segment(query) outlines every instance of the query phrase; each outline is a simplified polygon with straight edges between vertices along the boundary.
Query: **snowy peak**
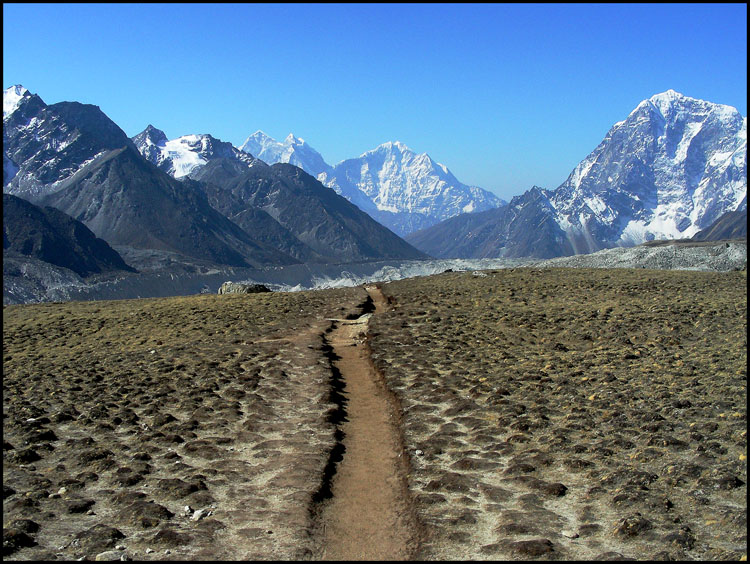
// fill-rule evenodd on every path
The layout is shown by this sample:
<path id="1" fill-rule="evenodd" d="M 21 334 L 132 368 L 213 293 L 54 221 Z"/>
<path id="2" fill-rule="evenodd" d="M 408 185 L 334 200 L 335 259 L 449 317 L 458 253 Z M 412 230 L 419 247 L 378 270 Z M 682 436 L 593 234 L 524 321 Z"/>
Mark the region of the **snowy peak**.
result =
<path id="1" fill-rule="evenodd" d="M 462 213 L 481 211 L 500 206 L 505 203 L 493 194 L 478 187 L 471 187 L 459 182 L 446 166 L 436 162 L 426 153 L 418 154 L 400 141 L 390 141 L 362 154 L 359 158 L 345 160 L 334 167 L 330 173 L 319 176 L 319 180 L 365 210 L 382 223 L 402 236 Z"/>
<path id="2" fill-rule="evenodd" d="M 144 131 L 132 138 L 132 140 L 138 150 L 146 159 L 155 164 L 159 161 L 159 156 L 163 150 L 168 140 L 164 132 L 156 128 L 149 124 Z"/>
<path id="3" fill-rule="evenodd" d="M 743 118 L 737 109 L 731 106 L 711 102 L 686 96 L 671 89 L 664 92 L 654 95 L 648 99 L 644 100 L 631 112 L 630 117 L 648 110 L 654 112 L 667 123 L 674 123 L 687 118 L 695 120 L 702 116 L 707 117 L 711 115 L 723 121 L 730 121 Z M 617 126 L 621 126 L 624 122 L 618 122 Z"/>
<path id="4" fill-rule="evenodd" d="M 677 92 L 671 89 L 670 89 L 662 93 L 657 94 L 648 99 L 648 102 L 659 110 L 662 115 L 665 116 L 670 113 L 672 108 L 678 105 L 682 105 L 685 103 L 697 102 L 698 100 L 688 98 Z"/>
<path id="5" fill-rule="evenodd" d="M 27 89 L 20 85 L 15 85 L 4 90 L 3 95 L 3 117 L 4 119 L 16 110 L 26 97 L 30 97 L 31 95 Z"/>
<path id="6" fill-rule="evenodd" d="M 397 153 L 400 154 L 407 153 L 414 154 L 414 152 L 407 146 L 399 141 L 389 141 L 382 144 L 370 151 L 368 151 L 362 154 L 361 157 L 365 157 L 367 155 L 372 153 L 383 152 Z"/>
<path id="7" fill-rule="evenodd" d="M 241 162 L 249 166 L 253 165 L 255 160 L 251 155 L 241 152 L 229 143 L 219 140 L 208 134 L 194 134 L 182 136 L 169 141 L 163 131 L 149 125 L 144 131 L 132 138 L 140 153 L 148 160 L 175 178 L 182 178 L 204 165 L 210 160 L 218 158 L 224 158 Z"/>
<path id="8" fill-rule="evenodd" d="M 295 136 L 291 133 L 281 142 L 275 140 L 258 129 L 254 134 L 250 135 L 238 149 L 243 152 L 248 153 L 269 164 L 286 163 L 299 167 L 309 174 L 316 177 L 322 173 L 327 172 L 331 167 L 326 163 L 321 155 L 301 138 Z"/>
<path id="9" fill-rule="evenodd" d="M 106 153 L 126 147 L 133 149 L 131 142 L 125 133 L 96 106 L 74 102 L 59 102 L 48 106 L 36 95 L 13 88 L 10 95 L 21 93 L 20 102 L 3 120 L 3 151 L 16 167 L 16 171 L 3 191 L 34 201 L 61 189 L 61 183 L 75 174 L 81 169 Z"/>
<path id="10" fill-rule="evenodd" d="M 651 239 L 689 238 L 724 213 L 735 210 L 746 194 L 746 120 L 735 108 L 685 96 L 672 89 L 641 102 L 626 119 L 614 125 L 600 145 L 578 165 L 553 196 L 552 201 L 558 213 L 558 223 L 578 245 L 579 252 L 590 252 L 606 246 L 639 244 Z"/>
<path id="11" fill-rule="evenodd" d="M 512 199 L 509 205 L 481 214 L 457 217 L 408 237 L 408 241 L 431 256 L 468 258 L 533 256 L 542 258 L 589 253 L 612 247 L 637 245 L 653 239 L 688 239 L 729 212 L 745 209 L 747 186 L 747 120 L 735 108 L 685 96 L 672 89 L 644 100 L 623 120 L 614 124 L 600 144 L 574 168 L 565 182 L 552 192 L 535 187 Z"/>
<path id="12" fill-rule="evenodd" d="M 169 140 L 163 131 L 156 128 L 153 125 L 149 124 L 145 130 L 131 139 L 138 146 L 142 144 L 159 146 L 163 146 Z"/>
<path id="13" fill-rule="evenodd" d="M 238 149 L 252 154 L 255 156 L 259 153 L 258 149 L 274 145 L 281 145 L 262 131 L 259 130 L 247 137 L 245 141 Z"/>
<path id="14" fill-rule="evenodd" d="M 289 133 L 285 139 L 283 144 L 290 146 L 302 146 L 307 144 L 304 139 L 296 137 L 293 133 Z"/>
<path id="15" fill-rule="evenodd" d="M 404 235 L 457 214 L 485 210 L 505 204 L 495 195 L 480 188 L 467 186 L 458 181 L 445 165 L 435 162 L 425 153 L 417 154 L 401 141 L 389 141 L 352 159 L 347 159 L 334 166 L 327 164 L 320 155 L 302 139 L 290 134 L 280 143 L 260 130 L 248 137 L 240 149 L 253 155 L 269 164 L 288 163 L 297 166 L 343 196 L 399 235 Z"/>

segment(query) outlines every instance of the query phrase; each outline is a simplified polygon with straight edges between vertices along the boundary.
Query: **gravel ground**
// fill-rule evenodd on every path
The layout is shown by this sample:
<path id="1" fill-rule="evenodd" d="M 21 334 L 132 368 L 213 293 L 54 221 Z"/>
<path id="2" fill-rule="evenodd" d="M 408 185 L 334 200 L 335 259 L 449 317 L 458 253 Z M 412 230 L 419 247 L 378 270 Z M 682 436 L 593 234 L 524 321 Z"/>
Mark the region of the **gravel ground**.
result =
<path id="1" fill-rule="evenodd" d="M 662 242 L 627 248 L 606 249 L 596 253 L 551 259 L 534 266 L 548 267 L 609 268 L 641 268 L 650 269 L 716 271 L 722 272 L 747 269 L 746 241 L 728 241 L 713 243 L 688 241 Z"/>
<path id="2" fill-rule="evenodd" d="M 396 398 L 408 470 L 408 492 L 421 524 L 420 559 L 635 559 L 737 560 L 746 557 L 747 272 L 709 272 L 626 269 L 517 268 L 490 271 L 456 272 L 381 284 L 390 309 L 369 318 L 367 346 L 375 367 Z M 317 291 L 4 306 L 3 314 L 3 547 L 5 559 L 309 559 L 322 552 L 314 521 L 322 494 L 330 484 L 340 405 L 325 337 L 335 319 L 353 318 L 363 313 L 368 293 L 358 287 Z"/>
<path id="3" fill-rule="evenodd" d="M 308 532 L 312 501 L 320 491 L 330 451 L 337 441 L 328 414 L 338 407 L 331 401 L 330 368 L 322 338 L 331 318 L 356 314 L 367 295 L 360 287 L 335 292 L 203 296 L 179 298 L 7 306 L 3 316 L 3 556 L 21 560 L 88 559 L 298 559 L 310 554 L 313 547 Z"/>
<path id="4" fill-rule="evenodd" d="M 401 401 L 405 438 L 412 468 L 409 485 L 430 535 L 422 550 L 425 559 L 703 559 L 736 560 L 746 556 L 746 272 L 718 273 L 637 270 L 523 269 L 484 273 L 452 273 L 382 285 L 396 309 L 371 320 L 373 360 Z"/>

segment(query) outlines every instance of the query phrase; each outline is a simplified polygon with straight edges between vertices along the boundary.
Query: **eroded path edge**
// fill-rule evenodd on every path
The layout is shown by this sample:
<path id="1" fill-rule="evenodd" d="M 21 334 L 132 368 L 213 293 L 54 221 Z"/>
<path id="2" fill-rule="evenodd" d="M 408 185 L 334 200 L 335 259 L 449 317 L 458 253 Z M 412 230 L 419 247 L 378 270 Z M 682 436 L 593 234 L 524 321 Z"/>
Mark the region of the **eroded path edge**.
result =
<path id="1" fill-rule="evenodd" d="M 330 489 L 318 498 L 314 510 L 314 532 L 317 548 L 315 558 L 329 560 L 406 560 L 416 558 L 420 547 L 421 529 L 408 488 L 409 463 L 400 426 L 400 404 L 372 363 L 367 338 L 369 317 L 387 311 L 389 306 L 378 285 L 365 286 L 369 299 L 360 318 L 335 321 L 329 334 L 325 336 L 334 373 L 333 383 L 342 400 L 342 416 L 337 428 L 339 443 L 332 455 L 325 480 L 330 481 Z"/>

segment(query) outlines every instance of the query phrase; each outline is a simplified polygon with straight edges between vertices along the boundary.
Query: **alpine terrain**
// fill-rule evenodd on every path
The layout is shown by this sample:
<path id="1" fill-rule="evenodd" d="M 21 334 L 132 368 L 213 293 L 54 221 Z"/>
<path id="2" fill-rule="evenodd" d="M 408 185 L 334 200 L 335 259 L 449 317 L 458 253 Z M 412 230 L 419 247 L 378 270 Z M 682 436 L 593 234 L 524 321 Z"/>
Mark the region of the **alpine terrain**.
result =
<path id="1" fill-rule="evenodd" d="M 274 167 L 209 135 L 187 135 L 173 140 L 151 125 L 132 140 L 95 105 L 67 102 L 49 105 L 20 85 L 4 90 L 3 146 L 4 191 L 42 207 L 51 206 L 80 222 L 119 252 L 127 263 L 138 268 L 156 269 L 172 264 L 204 269 L 219 266 L 258 268 L 314 262 L 336 262 L 426 258 L 422 254 L 334 192 L 295 167 L 287 165 Z M 253 188 L 228 185 L 229 180 L 248 175 Z M 251 198 L 241 190 L 261 191 L 265 195 Z"/>
<path id="2" fill-rule="evenodd" d="M 388 142 L 355 158 L 347 159 L 334 166 L 328 165 L 319 153 L 303 140 L 291 134 L 282 142 L 278 142 L 260 130 L 247 138 L 239 148 L 269 163 L 289 163 L 300 167 L 365 211 L 380 223 L 402 236 L 459 214 L 485 210 L 503 206 L 505 202 L 486 190 L 460 183 L 446 166 L 434 161 L 425 153 L 417 154 L 400 142 Z"/>
<path id="3" fill-rule="evenodd" d="M 257 241 L 211 206 L 197 183 L 181 183 L 145 160 L 125 133 L 96 106 L 74 102 L 63 102 L 47 106 L 38 96 L 24 91 L 4 116 L 3 127 L 4 153 L 15 172 L 4 187 L 4 192 L 18 196 L 40 206 L 52 206 L 82 222 L 96 235 L 122 252 L 134 249 L 156 250 L 198 261 L 244 267 L 291 264 L 299 261 Z M 20 91 L 13 86 L 11 93 Z"/>
<path id="4" fill-rule="evenodd" d="M 747 171 L 747 121 L 735 108 L 696 99 L 669 90 L 641 102 L 626 119 L 615 124 L 598 147 L 573 170 L 565 182 L 552 192 L 536 187 L 515 198 L 505 207 L 474 215 L 462 215 L 407 237 L 408 241 L 433 256 L 470 258 L 531 256 L 542 258 L 587 253 L 610 247 L 636 245 L 650 240 L 689 238 L 708 227 L 725 213 L 746 209 Z"/>
<path id="5" fill-rule="evenodd" d="M 168 142 L 163 132 L 150 126 L 132 139 L 142 156 L 176 179 L 185 183 L 196 182 L 213 207 L 262 243 L 272 246 L 301 262 L 351 262 L 384 259 L 421 259 L 426 257 L 344 198 L 295 165 L 278 163 L 272 166 L 209 135 L 188 135 Z"/>

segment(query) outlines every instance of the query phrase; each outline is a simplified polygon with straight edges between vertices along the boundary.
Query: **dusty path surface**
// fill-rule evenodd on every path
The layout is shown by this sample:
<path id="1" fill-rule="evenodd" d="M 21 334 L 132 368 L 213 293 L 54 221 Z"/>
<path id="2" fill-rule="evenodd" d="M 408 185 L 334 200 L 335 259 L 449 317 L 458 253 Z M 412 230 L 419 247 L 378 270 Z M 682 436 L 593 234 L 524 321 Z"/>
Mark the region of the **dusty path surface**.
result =
<path id="1" fill-rule="evenodd" d="M 322 560 L 403 560 L 413 558 L 419 547 L 417 520 L 409 497 L 406 478 L 408 466 L 398 425 L 398 413 L 390 395 L 373 366 L 365 339 L 369 319 L 372 314 L 368 313 L 355 320 L 339 321 L 329 340 L 337 359 L 333 363 L 341 374 L 346 402 L 346 420 L 342 423 L 344 454 L 338 465 L 332 484 L 332 496 L 326 503 L 320 515 L 320 528 L 322 536 Z M 373 300 L 376 315 L 388 308 L 385 299 L 379 288 L 372 286 L 366 288 Z"/>

